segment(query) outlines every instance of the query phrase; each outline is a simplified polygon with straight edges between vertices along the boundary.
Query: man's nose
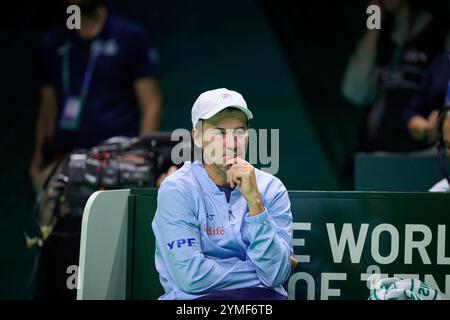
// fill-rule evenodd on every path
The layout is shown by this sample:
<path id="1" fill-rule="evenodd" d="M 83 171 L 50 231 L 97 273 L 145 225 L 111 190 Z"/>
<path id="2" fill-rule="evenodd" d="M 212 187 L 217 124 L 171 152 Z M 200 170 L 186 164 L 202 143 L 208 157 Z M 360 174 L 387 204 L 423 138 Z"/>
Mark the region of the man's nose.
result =
<path id="1" fill-rule="evenodd" d="M 223 142 L 224 144 L 224 148 L 236 148 L 237 144 L 237 137 L 232 133 L 227 133 L 225 138 Z"/>

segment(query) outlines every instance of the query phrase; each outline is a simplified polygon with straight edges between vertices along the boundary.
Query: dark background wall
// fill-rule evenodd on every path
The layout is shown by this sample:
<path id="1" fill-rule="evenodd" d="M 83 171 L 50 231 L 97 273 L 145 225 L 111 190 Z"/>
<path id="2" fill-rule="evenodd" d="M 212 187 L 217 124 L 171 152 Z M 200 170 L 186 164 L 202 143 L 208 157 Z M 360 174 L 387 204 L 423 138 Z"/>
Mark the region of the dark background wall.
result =
<path id="1" fill-rule="evenodd" d="M 348 57 L 365 26 L 365 1 L 355 0 L 298 1 L 232 0 L 221 2 L 201 0 L 193 1 L 106 1 L 111 12 L 138 22 L 147 29 L 159 53 L 162 76 L 161 80 L 165 111 L 162 130 L 189 128 L 190 109 L 197 96 L 205 90 L 221 86 L 241 91 L 256 116 L 251 125 L 256 128 L 280 128 L 280 169 L 278 175 L 289 189 L 316 190 L 339 190 L 351 188 L 351 180 L 345 169 L 346 161 L 354 145 L 361 115 L 344 101 L 339 92 L 340 82 Z M 31 291 L 28 284 L 36 250 L 26 249 L 23 231 L 33 232 L 32 208 L 35 197 L 28 178 L 28 166 L 32 150 L 35 119 L 38 101 L 38 84 L 39 48 L 42 34 L 48 27 L 64 20 L 64 10 L 59 1 L 34 2 L 23 1 L 2 13 L 0 64 L 1 68 L 0 86 L 2 101 L 0 117 L 0 180 L 0 298 L 30 298 Z M 437 12 L 449 12 L 449 6 L 444 2 L 430 1 L 430 6 Z"/>

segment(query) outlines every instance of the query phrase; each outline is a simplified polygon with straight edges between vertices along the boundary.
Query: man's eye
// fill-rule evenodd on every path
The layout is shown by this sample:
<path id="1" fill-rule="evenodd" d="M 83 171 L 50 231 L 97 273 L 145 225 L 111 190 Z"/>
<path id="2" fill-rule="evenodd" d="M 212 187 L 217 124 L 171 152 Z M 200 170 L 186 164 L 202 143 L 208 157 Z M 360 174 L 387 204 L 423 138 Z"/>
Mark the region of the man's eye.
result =
<path id="1" fill-rule="evenodd" d="M 212 133 L 214 136 L 222 136 L 223 135 L 222 131 L 215 129 L 217 130 L 213 130 Z"/>
<path id="2" fill-rule="evenodd" d="M 236 136 L 242 136 L 246 134 L 246 130 L 244 129 L 236 129 L 234 133 Z"/>

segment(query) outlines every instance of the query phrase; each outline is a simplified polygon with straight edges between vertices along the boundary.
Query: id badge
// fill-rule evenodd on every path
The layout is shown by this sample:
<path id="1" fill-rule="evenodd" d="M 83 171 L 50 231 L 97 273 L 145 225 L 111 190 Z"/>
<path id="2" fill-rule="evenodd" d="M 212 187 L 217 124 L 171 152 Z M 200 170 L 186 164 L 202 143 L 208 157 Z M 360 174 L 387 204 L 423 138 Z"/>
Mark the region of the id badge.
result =
<path id="1" fill-rule="evenodd" d="M 64 129 L 71 130 L 76 130 L 79 126 L 79 122 L 81 114 L 82 106 L 82 101 L 80 97 L 74 96 L 70 96 L 65 99 L 63 110 L 60 121 L 60 127 Z"/>

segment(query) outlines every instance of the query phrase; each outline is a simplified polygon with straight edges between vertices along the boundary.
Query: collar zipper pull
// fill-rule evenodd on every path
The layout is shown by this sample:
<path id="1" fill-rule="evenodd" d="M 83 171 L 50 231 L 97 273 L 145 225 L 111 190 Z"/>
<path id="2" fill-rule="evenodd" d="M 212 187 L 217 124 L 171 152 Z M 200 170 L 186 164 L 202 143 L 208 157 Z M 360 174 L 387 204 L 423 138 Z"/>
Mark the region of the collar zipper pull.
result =
<path id="1" fill-rule="evenodd" d="M 228 217 L 229 223 L 233 225 L 236 224 L 236 219 L 232 212 L 231 207 L 231 200 L 228 207 L 228 215 L 229 215 Z"/>

